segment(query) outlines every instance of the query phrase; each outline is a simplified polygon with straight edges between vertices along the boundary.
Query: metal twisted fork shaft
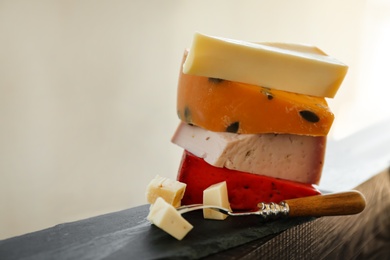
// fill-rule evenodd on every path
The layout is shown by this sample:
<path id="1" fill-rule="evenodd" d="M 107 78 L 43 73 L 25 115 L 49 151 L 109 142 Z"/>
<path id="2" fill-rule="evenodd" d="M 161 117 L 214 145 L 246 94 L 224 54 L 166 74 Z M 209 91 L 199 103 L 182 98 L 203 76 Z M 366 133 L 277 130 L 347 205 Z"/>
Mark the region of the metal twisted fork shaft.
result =
<path id="1" fill-rule="evenodd" d="M 259 203 L 259 210 L 255 211 L 243 212 L 233 212 L 225 208 L 217 206 L 209 205 L 198 204 L 188 205 L 182 206 L 177 209 L 180 214 L 183 214 L 191 211 L 205 209 L 210 209 L 215 210 L 224 214 L 231 216 L 242 216 L 257 215 L 261 216 L 265 219 L 271 219 L 276 218 L 282 216 L 287 216 L 289 211 L 288 205 L 283 202 L 279 204 L 273 203 Z"/>
<path id="2" fill-rule="evenodd" d="M 258 205 L 259 209 L 257 212 L 265 219 L 274 219 L 280 217 L 288 216 L 289 214 L 289 206 L 287 203 L 283 202 L 279 203 L 281 204 L 271 203 L 259 203 Z"/>
<path id="3" fill-rule="evenodd" d="M 258 211 L 242 212 L 233 212 L 225 208 L 211 205 L 205 205 L 199 204 L 183 206 L 178 208 L 179 213 L 182 214 L 190 211 L 203 209 L 207 208 L 215 210 L 227 215 L 234 216 L 260 215 L 266 220 L 284 216 L 295 217 L 304 216 L 309 217 L 331 216 L 357 214 L 364 210 L 366 203 L 364 195 L 357 191 L 347 191 L 344 192 L 329 194 L 306 197 L 282 201 L 278 204 L 274 203 L 258 203 Z"/>

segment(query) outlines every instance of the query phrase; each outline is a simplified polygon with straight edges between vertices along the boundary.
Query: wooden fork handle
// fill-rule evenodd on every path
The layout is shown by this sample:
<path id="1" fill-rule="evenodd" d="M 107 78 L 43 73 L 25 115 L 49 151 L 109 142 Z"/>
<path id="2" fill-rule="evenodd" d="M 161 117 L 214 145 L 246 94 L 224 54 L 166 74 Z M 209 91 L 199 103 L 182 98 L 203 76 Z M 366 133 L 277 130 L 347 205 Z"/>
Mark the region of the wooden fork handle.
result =
<path id="1" fill-rule="evenodd" d="M 360 213 L 364 210 L 366 203 L 365 197 L 358 191 L 353 190 L 351 191 L 313 196 L 294 199 L 285 200 L 284 202 L 288 204 L 289 210 L 288 216 L 292 217 L 305 216 L 311 216 L 315 217 L 326 216 L 347 215 Z"/>

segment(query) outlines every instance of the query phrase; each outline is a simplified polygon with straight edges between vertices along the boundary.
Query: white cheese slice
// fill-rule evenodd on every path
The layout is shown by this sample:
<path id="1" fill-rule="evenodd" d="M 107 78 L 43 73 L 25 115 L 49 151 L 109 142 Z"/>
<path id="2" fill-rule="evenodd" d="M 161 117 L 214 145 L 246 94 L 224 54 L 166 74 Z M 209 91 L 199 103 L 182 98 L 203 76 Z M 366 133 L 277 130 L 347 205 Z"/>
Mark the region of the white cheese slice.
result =
<path id="1" fill-rule="evenodd" d="M 226 181 L 218 183 L 212 185 L 205 190 L 203 192 L 203 204 L 206 205 L 211 205 L 218 206 L 222 207 L 231 211 L 230 203 L 229 203 L 227 187 Z M 211 209 L 203 209 L 203 215 L 205 219 L 209 219 L 222 220 L 227 219 L 228 215 L 222 213 Z"/>
<path id="2" fill-rule="evenodd" d="M 348 70 L 348 66 L 329 56 L 313 51 L 307 51 L 307 48 L 291 48 L 287 45 L 280 44 L 279 47 L 271 44 L 260 44 L 204 35 L 196 32 L 189 53 L 183 67 L 183 73 L 247 83 L 280 90 L 315 96 L 334 98 Z"/>
<path id="3" fill-rule="evenodd" d="M 186 184 L 175 180 L 171 180 L 167 178 L 158 175 L 153 179 L 151 180 L 147 187 L 146 196 L 148 203 L 153 204 L 158 197 L 161 197 L 167 202 L 175 207 L 179 207 L 181 204 L 181 199 L 183 198 L 186 186 Z"/>
<path id="4" fill-rule="evenodd" d="M 313 184 L 318 184 L 320 179 L 324 160 L 326 144 L 326 136 L 311 136 L 284 134 L 238 134 L 223 132 L 215 132 L 181 122 L 172 138 L 172 142 L 198 157 L 202 158 L 208 163 L 217 167 L 225 167 L 229 169 L 278 178 L 299 182 Z"/>
<path id="5" fill-rule="evenodd" d="M 262 43 L 258 43 L 258 44 L 270 46 L 288 50 L 306 53 L 311 54 L 323 55 L 327 56 L 327 54 L 323 51 L 317 47 L 315 46 L 303 44 L 290 43 L 280 42 L 260 42 Z"/>
<path id="6" fill-rule="evenodd" d="M 153 205 L 151 206 L 150 211 L 147 217 L 149 221 L 169 234 L 179 240 L 182 240 L 193 227 L 187 220 L 183 218 L 181 214 L 170 204 L 166 202 L 162 197 L 158 197 Z"/>

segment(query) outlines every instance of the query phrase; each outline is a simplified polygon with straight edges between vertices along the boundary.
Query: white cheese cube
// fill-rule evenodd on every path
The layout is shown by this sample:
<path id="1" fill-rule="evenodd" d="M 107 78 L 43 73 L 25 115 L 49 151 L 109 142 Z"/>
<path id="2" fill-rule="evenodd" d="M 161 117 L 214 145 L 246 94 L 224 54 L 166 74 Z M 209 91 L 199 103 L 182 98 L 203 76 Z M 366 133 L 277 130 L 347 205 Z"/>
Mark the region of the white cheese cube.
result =
<path id="1" fill-rule="evenodd" d="M 231 210 L 230 205 L 228 198 L 228 194 L 226 182 L 225 181 L 212 185 L 205 190 L 203 192 L 203 204 L 206 205 L 211 205 L 218 206 Z M 222 220 L 226 219 L 228 215 L 222 213 L 211 209 L 203 209 L 203 214 L 204 218 L 209 219 Z"/>
<path id="2" fill-rule="evenodd" d="M 171 180 L 167 178 L 157 175 L 147 186 L 146 196 L 148 203 L 153 204 L 158 197 L 162 197 L 165 201 L 175 207 L 179 207 L 181 204 L 181 199 L 183 198 L 186 186 L 186 184 L 175 180 Z"/>
<path id="3" fill-rule="evenodd" d="M 170 204 L 166 202 L 163 198 L 159 197 L 155 201 L 155 202 L 150 209 L 147 219 L 156 226 L 163 230 L 172 236 L 181 241 L 193 227 L 187 220 L 183 218 L 181 214 Z"/>

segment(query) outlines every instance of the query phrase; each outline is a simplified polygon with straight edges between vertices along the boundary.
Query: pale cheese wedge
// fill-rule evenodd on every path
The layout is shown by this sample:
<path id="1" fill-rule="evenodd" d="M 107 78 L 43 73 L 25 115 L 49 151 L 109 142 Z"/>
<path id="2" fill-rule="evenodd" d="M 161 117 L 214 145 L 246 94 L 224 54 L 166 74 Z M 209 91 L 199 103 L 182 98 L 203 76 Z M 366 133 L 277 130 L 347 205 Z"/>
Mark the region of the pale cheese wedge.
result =
<path id="1" fill-rule="evenodd" d="M 163 198 L 159 197 L 155 201 L 155 202 L 151 207 L 147 219 L 156 226 L 163 230 L 178 240 L 182 240 L 193 227 L 187 220 L 183 218 L 181 214 L 170 204 L 166 202 Z"/>
<path id="2" fill-rule="evenodd" d="M 313 51 L 307 51 L 307 49 L 293 48 L 289 49 L 288 45 L 273 46 L 269 44 L 261 44 L 209 36 L 196 32 L 188 56 L 183 66 L 183 73 L 246 83 L 291 92 L 315 96 L 333 98 L 337 92 L 348 70 L 348 66 L 329 56 Z"/>
<path id="3" fill-rule="evenodd" d="M 224 182 L 217 183 L 213 185 L 212 185 L 203 191 L 203 204 L 206 205 L 210 205 L 219 206 L 229 210 L 231 210 L 230 204 L 229 202 L 226 181 L 222 181 Z M 203 215 L 205 219 L 223 220 L 227 218 L 228 215 L 222 213 L 215 210 L 209 209 L 203 209 Z"/>
<path id="4" fill-rule="evenodd" d="M 327 137 L 325 136 L 314 136 L 283 134 L 238 134 L 223 132 L 215 132 L 181 122 L 172 138 L 172 142 L 177 145 L 196 156 L 202 158 L 208 163 L 216 167 L 224 167 L 229 169 L 293 181 L 310 184 L 318 184 L 320 180 L 324 163 Z"/>

